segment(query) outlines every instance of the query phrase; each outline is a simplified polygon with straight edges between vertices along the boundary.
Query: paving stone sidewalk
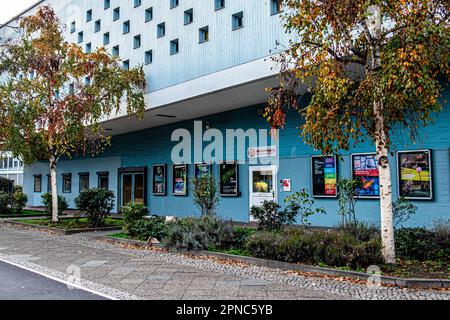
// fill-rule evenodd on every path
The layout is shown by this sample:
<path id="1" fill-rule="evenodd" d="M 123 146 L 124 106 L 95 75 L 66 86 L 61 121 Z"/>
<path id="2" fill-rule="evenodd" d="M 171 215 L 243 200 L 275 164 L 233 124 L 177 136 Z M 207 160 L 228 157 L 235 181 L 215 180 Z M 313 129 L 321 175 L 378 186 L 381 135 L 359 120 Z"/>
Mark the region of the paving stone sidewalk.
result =
<path id="1" fill-rule="evenodd" d="M 306 277 L 284 271 L 255 266 L 249 266 L 238 264 L 224 264 L 212 259 L 198 259 L 179 254 L 125 248 L 93 239 L 100 234 L 88 234 L 68 236 L 51 235 L 40 231 L 28 230 L 6 225 L 0 224 L 0 258 L 59 279 L 69 279 L 73 272 L 79 270 L 83 287 L 102 293 L 116 299 L 189 300 L 221 299 L 225 300 L 308 299 L 325 299 L 329 300 L 346 299 L 419 299 L 450 300 L 450 294 L 445 292 L 406 290 L 395 288 L 381 288 L 371 289 L 364 285 L 319 278 Z"/>

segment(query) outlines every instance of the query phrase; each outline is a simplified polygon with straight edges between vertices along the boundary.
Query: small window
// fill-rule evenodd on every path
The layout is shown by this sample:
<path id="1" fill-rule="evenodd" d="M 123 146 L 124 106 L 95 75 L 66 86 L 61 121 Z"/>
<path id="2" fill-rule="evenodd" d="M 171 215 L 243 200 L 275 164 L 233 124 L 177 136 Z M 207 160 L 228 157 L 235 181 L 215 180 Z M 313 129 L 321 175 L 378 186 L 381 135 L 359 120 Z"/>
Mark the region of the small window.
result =
<path id="1" fill-rule="evenodd" d="M 200 28 L 199 31 L 199 43 L 203 43 L 209 41 L 209 28 L 207 25 L 206 27 Z"/>
<path id="2" fill-rule="evenodd" d="M 112 56 L 115 57 L 119 57 L 120 53 L 120 49 L 118 45 L 112 48 Z"/>
<path id="3" fill-rule="evenodd" d="M 35 193 L 39 193 L 42 192 L 42 175 L 35 175 L 34 178 L 34 191 Z"/>
<path id="4" fill-rule="evenodd" d="M 187 25 L 193 22 L 193 9 L 190 9 L 184 12 L 184 24 Z"/>
<path id="5" fill-rule="evenodd" d="M 91 9 L 87 11 L 86 14 L 86 22 L 88 22 L 92 21 L 93 17 L 93 13 L 92 9 Z"/>
<path id="6" fill-rule="evenodd" d="M 138 35 L 134 37 L 133 44 L 134 49 L 140 48 L 141 46 L 141 35 Z"/>
<path id="7" fill-rule="evenodd" d="M 233 30 L 236 30 L 242 28 L 244 25 L 243 16 L 243 12 L 241 12 L 234 14 L 232 17 L 232 26 Z"/>
<path id="8" fill-rule="evenodd" d="M 153 20 L 153 7 L 149 8 L 148 7 L 145 11 L 145 22 L 149 22 Z"/>
<path id="9" fill-rule="evenodd" d="M 179 0 L 170 0 L 170 7 L 171 9 L 177 7 L 179 4 Z"/>
<path id="10" fill-rule="evenodd" d="M 111 0 L 104 0 L 104 8 L 105 10 L 110 8 L 111 4 Z"/>
<path id="11" fill-rule="evenodd" d="M 225 6 L 225 0 L 215 0 L 215 10 L 219 10 L 224 8 Z"/>
<path id="12" fill-rule="evenodd" d="M 173 55 L 179 53 L 179 40 L 177 39 L 170 41 L 170 54 Z"/>
<path id="13" fill-rule="evenodd" d="M 91 43 L 87 43 L 86 45 L 85 52 L 87 53 L 91 53 L 92 51 L 92 45 Z"/>
<path id="14" fill-rule="evenodd" d="M 113 21 L 115 21 L 119 19 L 120 19 L 120 7 L 118 7 L 114 9 L 113 12 Z"/>
<path id="15" fill-rule="evenodd" d="M 125 60 L 124 62 L 123 60 L 123 67 L 125 70 L 129 70 L 130 68 L 130 64 L 129 60 Z"/>
<path id="16" fill-rule="evenodd" d="M 162 24 L 158 24 L 157 29 L 157 37 L 160 38 L 165 36 L 166 30 L 165 23 L 160 23 Z"/>
<path id="17" fill-rule="evenodd" d="M 130 22 L 129 20 L 123 23 L 123 34 L 126 34 L 130 32 Z"/>
<path id="18" fill-rule="evenodd" d="M 79 191 L 80 193 L 85 190 L 89 189 L 89 173 L 80 173 L 79 176 Z"/>
<path id="19" fill-rule="evenodd" d="M 84 38 L 84 34 L 83 32 L 79 32 L 78 35 L 78 43 L 79 43 L 83 42 Z"/>
<path id="20" fill-rule="evenodd" d="M 140 6 L 142 4 L 141 0 L 134 0 L 134 6 L 135 8 Z"/>
<path id="21" fill-rule="evenodd" d="M 153 51 L 151 50 L 145 52 L 145 64 L 147 65 L 152 63 L 153 61 Z"/>
<path id="22" fill-rule="evenodd" d="M 65 193 L 71 193 L 72 189 L 72 175 L 70 174 L 63 174 L 62 192 Z"/>
<path id="23" fill-rule="evenodd" d="M 95 23 L 94 30 L 94 32 L 99 32 L 101 29 L 101 20 L 97 20 Z"/>
<path id="24" fill-rule="evenodd" d="M 108 45 L 110 42 L 110 33 L 108 32 L 104 34 L 103 37 L 103 45 Z"/>
<path id="25" fill-rule="evenodd" d="M 76 23 L 74 20 L 71 24 L 70 29 L 70 33 L 75 33 L 76 29 Z"/>
<path id="26" fill-rule="evenodd" d="M 282 6 L 282 0 L 271 0 L 271 15 L 275 15 L 281 13 L 283 11 Z"/>
<path id="27" fill-rule="evenodd" d="M 101 189 L 109 189 L 109 172 L 99 172 L 98 174 L 97 172 L 98 178 L 98 188 Z"/>

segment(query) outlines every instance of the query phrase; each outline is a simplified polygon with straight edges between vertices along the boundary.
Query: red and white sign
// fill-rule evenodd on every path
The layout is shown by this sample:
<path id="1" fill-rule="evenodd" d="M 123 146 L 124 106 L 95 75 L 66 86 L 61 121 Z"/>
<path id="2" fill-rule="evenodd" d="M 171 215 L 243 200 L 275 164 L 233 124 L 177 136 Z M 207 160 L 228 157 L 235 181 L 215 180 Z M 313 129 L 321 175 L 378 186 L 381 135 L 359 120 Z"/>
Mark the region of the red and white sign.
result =
<path id="1" fill-rule="evenodd" d="M 265 158 L 276 157 L 277 155 L 277 148 L 274 146 L 268 146 L 266 147 L 250 147 L 248 150 L 248 158 L 250 159 L 261 158 Z"/>

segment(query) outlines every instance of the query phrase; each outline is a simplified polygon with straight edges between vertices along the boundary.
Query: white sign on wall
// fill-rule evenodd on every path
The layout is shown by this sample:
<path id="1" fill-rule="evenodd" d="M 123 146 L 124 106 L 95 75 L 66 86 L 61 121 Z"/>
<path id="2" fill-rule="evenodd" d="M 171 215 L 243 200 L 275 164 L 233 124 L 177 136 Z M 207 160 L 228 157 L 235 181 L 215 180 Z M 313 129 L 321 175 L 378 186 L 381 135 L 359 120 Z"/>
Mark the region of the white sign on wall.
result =
<path id="1" fill-rule="evenodd" d="M 262 158 L 267 158 L 276 157 L 277 155 L 277 150 L 276 146 L 267 146 L 265 147 L 250 147 L 248 150 L 248 157 L 249 159 Z"/>

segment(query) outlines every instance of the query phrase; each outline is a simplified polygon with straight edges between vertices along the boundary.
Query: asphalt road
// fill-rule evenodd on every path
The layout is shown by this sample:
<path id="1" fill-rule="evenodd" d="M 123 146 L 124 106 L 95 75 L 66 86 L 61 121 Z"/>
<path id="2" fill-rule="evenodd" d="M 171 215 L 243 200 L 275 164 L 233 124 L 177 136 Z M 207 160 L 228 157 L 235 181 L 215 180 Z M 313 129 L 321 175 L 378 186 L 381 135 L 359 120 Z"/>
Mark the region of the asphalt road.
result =
<path id="1" fill-rule="evenodd" d="M 105 300 L 105 298 L 96 295 L 92 293 L 76 289 L 70 290 L 65 284 L 55 281 L 34 273 L 0 261 L 0 300 Z"/>

